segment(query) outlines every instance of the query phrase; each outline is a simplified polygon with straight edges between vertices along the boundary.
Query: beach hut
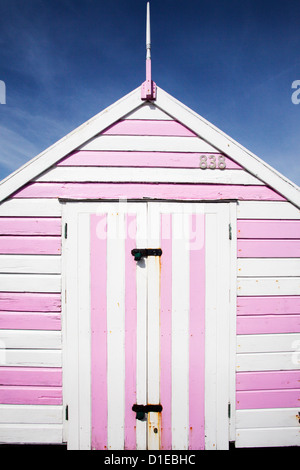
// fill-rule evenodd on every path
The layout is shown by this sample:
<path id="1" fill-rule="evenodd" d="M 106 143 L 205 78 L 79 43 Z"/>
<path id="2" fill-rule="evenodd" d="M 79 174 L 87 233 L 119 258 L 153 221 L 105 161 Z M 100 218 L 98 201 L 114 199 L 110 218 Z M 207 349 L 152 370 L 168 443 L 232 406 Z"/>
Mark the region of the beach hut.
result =
<path id="1" fill-rule="evenodd" d="M 151 78 L 150 22 L 148 13 L 146 75 L 145 83 L 73 131 L 1 182 L 0 191 L 0 444 L 67 444 L 68 449 L 131 450 L 187 450 L 299 446 L 300 351 L 300 189 L 255 155 L 157 86 Z"/>

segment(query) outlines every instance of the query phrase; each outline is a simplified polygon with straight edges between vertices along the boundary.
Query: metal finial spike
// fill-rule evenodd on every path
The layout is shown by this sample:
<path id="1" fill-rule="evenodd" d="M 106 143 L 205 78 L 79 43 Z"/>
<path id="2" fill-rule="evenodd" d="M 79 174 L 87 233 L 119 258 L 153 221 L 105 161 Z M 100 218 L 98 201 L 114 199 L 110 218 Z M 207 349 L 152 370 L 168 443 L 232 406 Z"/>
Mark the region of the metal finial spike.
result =
<path id="1" fill-rule="evenodd" d="M 150 18 L 150 2 L 147 2 L 147 8 L 146 31 L 146 81 L 142 85 L 141 96 L 142 100 L 156 100 L 156 84 L 152 81 L 151 62 L 151 41 Z"/>
<path id="2" fill-rule="evenodd" d="M 150 4 L 151 3 L 147 2 L 147 12 L 146 31 L 146 59 L 151 59 L 151 36 L 150 17 Z"/>

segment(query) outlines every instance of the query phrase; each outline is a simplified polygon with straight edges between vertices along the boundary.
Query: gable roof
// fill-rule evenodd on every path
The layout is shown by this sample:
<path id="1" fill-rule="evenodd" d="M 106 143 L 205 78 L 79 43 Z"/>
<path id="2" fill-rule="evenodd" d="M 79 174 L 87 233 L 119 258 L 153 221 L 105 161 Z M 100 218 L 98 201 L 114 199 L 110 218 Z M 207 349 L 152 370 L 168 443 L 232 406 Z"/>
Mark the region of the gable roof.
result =
<path id="1" fill-rule="evenodd" d="M 258 157 L 242 146 L 209 122 L 157 86 L 157 97 L 154 103 L 156 107 L 166 113 L 172 118 L 180 122 L 191 130 L 202 139 L 239 164 L 246 170 L 276 191 L 296 206 L 300 208 L 300 188 Z M 33 179 L 37 177 L 70 153 L 86 144 L 105 129 L 144 104 L 141 98 L 141 89 L 139 87 L 116 102 L 77 128 L 31 160 L 3 180 L 0 184 L 0 203 Z"/>

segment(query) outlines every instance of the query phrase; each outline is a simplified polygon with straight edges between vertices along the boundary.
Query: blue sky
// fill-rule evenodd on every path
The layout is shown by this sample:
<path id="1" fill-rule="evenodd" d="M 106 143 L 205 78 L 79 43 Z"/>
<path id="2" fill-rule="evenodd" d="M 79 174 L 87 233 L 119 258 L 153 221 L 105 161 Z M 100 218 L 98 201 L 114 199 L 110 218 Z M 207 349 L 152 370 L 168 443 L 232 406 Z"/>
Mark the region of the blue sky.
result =
<path id="1" fill-rule="evenodd" d="M 300 0 L 242 0 L 151 0 L 152 76 L 157 85 L 191 108 L 265 161 L 295 183 L 300 184 L 300 106 L 292 103 L 292 83 L 300 78 Z M 78 126 L 141 84 L 145 79 L 145 28 L 146 0 L 0 0 L 0 79 L 6 84 L 6 104 L 0 104 L 0 180 Z"/>

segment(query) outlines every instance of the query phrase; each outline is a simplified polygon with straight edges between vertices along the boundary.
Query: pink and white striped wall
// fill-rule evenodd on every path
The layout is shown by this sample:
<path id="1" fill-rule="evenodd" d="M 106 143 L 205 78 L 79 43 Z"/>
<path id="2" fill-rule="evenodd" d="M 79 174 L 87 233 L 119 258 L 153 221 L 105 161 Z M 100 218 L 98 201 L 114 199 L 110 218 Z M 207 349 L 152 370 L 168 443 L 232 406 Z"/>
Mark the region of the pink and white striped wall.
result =
<path id="1" fill-rule="evenodd" d="M 0 401 L 5 409 L 4 418 L 0 425 L 0 441 L 24 439 L 15 423 L 15 404 L 29 407 L 24 422 L 36 440 L 39 423 L 31 407 L 43 406 L 44 417 L 53 406 L 62 407 L 62 382 L 61 309 L 61 205 L 57 199 L 157 199 L 193 201 L 238 201 L 237 262 L 237 412 L 250 411 L 254 417 L 257 410 L 261 410 L 266 418 L 264 428 L 275 434 L 274 443 L 279 444 L 276 430 L 281 423 L 269 417 L 269 410 L 294 409 L 299 405 L 299 365 L 295 359 L 295 335 L 300 334 L 299 270 L 300 248 L 299 211 L 279 194 L 159 109 L 147 104 L 110 127 L 18 191 L 0 206 L 0 311 L 1 345 L 6 357 L 0 368 Z M 262 426 L 260 420 L 250 420 L 237 413 L 238 443 L 247 447 L 247 438 L 253 445 L 252 436 Z M 42 442 L 61 442 L 63 438 L 62 415 L 55 414 L 55 418 L 48 423 L 41 437 Z M 298 421 L 290 417 L 280 436 L 286 433 L 288 442 L 298 442 Z M 167 285 L 168 280 L 164 277 L 161 281 Z M 253 426 L 248 430 L 246 420 Z M 46 339 L 40 340 L 47 331 Z M 52 342 L 52 332 L 56 339 Z M 286 345 L 291 338 L 291 346 Z"/>

